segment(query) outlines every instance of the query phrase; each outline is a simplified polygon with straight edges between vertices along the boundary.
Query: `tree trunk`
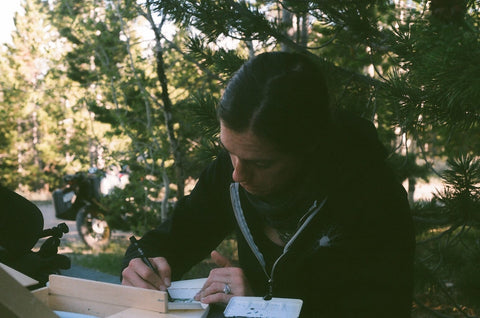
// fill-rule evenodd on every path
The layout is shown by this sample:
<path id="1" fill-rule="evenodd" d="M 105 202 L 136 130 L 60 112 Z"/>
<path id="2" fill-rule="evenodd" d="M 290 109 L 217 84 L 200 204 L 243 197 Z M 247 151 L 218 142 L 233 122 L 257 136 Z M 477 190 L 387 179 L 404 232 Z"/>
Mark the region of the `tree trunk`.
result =
<path id="1" fill-rule="evenodd" d="M 154 32 L 156 45 L 155 46 L 156 71 L 161 87 L 161 97 L 163 104 L 163 110 L 169 143 L 172 155 L 174 160 L 175 182 L 177 186 L 177 199 L 184 197 L 184 168 L 183 157 L 180 150 L 179 144 L 174 132 L 172 114 L 173 105 L 168 92 L 168 80 L 165 73 L 165 66 L 163 54 L 163 49 L 161 41 L 162 37 L 161 32 L 161 28 L 156 25 L 151 14 L 150 5 L 152 4 L 147 0 L 147 8 L 148 12 L 146 17 L 150 24 Z"/>
<path id="2" fill-rule="evenodd" d="M 301 19 L 301 21 L 299 24 L 298 22 L 299 28 L 297 32 L 299 32 L 299 45 L 306 47 L 308 44 L 308 22 L 307 24 L 308 16 L 305 14 L 300 15 L 302 16 L 297 16 L 297 19 Z"/>
<path id="3" fill-rule="evenodd" d="M 170 181 L 164 165 L 164 161 L 162 161 L 162 162 L 162 163 L 163 185 L 165 189 L 165 193 L 161 206 L 161 220 L 162 222 L 166 221 L 166 220 L 168 216 L 168 201 L 170 194 L 170 187 L 169 189 Z"/>
<path id="4" fill-rule="evenodd" d="M 414 194 L 416 187 L 416 178 L 412 177 L 409 177 L 408 180 L 408 200 L 411 207 L 413 206 L 414 202 Z"/>
<path id="5" fill-rule="evenodd" d="M 280 12 L 281 17 L 280 21 L 280 25 L 283 35 L 288 38 L 291 38 L 292 34 L 291 35 L 292 30 L 293 20 L 293 16 L 291 12 L 285 9 L 281 9 Z M 290 50 L 289 46 L 285 43 L 281 42 L 280 44 L 281 48 L 281 51 L 288 51 Z"/>

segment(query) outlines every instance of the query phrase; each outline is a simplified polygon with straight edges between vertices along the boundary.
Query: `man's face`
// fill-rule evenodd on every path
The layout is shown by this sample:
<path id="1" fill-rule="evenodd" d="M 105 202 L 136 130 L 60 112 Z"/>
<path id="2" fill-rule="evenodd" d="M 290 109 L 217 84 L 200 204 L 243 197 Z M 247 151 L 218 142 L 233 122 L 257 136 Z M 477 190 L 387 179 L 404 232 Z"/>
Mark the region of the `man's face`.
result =
<path id="1" fill-rule="evenodd" d="M 225 149 L 229 152 L 234 170 L 232 176 L 233 180 L 241 185 L 245 190 L 254 195 L 260 196 L 264 196 L 276 193 L 284 189 L 287 184 L 293 180 L 299 168 L 299 161 L 295 156 L 279 152 L 268 142 L 255 136 L 251 131 L 241 132 L 232 131 L 221 122 L 220 139 Z"/>

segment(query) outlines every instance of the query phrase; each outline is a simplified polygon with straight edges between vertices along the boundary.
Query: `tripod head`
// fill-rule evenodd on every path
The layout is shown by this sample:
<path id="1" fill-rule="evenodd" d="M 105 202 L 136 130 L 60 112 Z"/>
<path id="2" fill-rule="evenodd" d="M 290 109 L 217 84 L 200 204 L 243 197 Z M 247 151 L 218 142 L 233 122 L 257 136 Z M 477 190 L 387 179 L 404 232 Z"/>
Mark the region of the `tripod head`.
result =
<path id="1" fill-rule="evenodd" d="M 49 229 L 44 229 L 42 232 L 40 237 L 39 238 L 50 236 L 57 238 L 62 238 L 63 234 L 69 232 L 69 228 L 68 227 L 65 223 L 61 223 L 56 226 Z"/>

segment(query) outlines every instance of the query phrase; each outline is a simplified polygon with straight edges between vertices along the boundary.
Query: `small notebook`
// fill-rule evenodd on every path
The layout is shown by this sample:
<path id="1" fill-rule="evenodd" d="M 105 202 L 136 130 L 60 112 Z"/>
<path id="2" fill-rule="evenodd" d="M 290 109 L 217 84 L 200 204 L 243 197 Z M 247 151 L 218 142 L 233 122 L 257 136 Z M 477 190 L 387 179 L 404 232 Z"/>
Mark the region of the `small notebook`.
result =
<path id="1" fill-rule="evenodd" d="M 195 295 L 199 292 L 205 283 L 208 278 L 199 278 L 201 279 L 196 279 L 177 281 L 172 282 L 170 287 L 168 289 L 169 294 L 173 298 L 173 302 L 168 302 L 168 310 L 189 309 L 204 309 L 209 306 L 193 299 Z"/>

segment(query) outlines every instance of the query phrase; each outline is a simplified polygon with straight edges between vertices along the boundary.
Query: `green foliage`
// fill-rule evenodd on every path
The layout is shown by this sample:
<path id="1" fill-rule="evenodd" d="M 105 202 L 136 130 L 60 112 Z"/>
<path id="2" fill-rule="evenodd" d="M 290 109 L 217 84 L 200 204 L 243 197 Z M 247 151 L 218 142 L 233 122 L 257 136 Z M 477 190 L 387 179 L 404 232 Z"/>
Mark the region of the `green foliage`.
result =
<path id="1" fill-rule="evenodd" d="M 406 23 L 392 29 L 391 39 L 398 71 L 387 84 L 394 89 L 397 104 L 407 129 L 418 135 L 418 139 L 423 142 L 442 143 L 450 153 L 466 152 L 477 143 L 473 135 L 465 135 L 464 129 L 478 130 L 479 119 L 478 114 L 479 91 L 475 88 L 480 85 L 479 81 L 480 69 L 475 61 L 480 52 L 478 17 L 473 14 L 467 14 L 461 23 L 449 23 L 433 18 L 429 15 L 418 16 L 418 12 L 413 12 L 407 16 Z M 432 131 L 441 140 L 427 139 L 428 131 Z M 478 146 L 473 149 L 478 154 Z M 472 5 L 478 7 L 478 3 Z"/>
<path id="2" fill-rule="evenodd" d="M 218 138 L 220 128 L 216 113 L 216 107 L 218 100 L 211 95 L 197 93 L 188 99 L 179 103 L 178 106 L 181 111 L 179 121 L 183 123 L 185 142 L 191 141 L 191 147 L 187 153 L 188 163 L 186 168 L 187 174 L 197 178 L 205 166 L 205 162 L 210 162 L 215 158 L 219 151 Z"/>
<path id="3" fill-rule="evenodd" d="M 222 81 L 226 81 L 245 61 L 243 58 L 239 57 L 238 52 L 234 50 L 228 50 L 221 48 L 212 49 L 209 45 L 208 39 L 198 36 L 188 37 L 186 45 L 188 56 L 196 61 L 204 70 L 208 70 L 217 76 L 221 76 Z"/>
<path id="4" fill-rule="evenodd" d="M 112 275 L 118 276 L 120 281 L 121 265 L 123 258 L 123 253 L 115 254 L 103 252 L 95 255 L 91 254 L 66 254 L 71 259 L 72 263 L 82 267 L 94 269 L 100 272 L 105 273 Z"/>
<path id="5" fill-rule="evenodd" d="M 480 160 L 467 156 L 460 156 L 462 157 L 449 159 L 447 162 L 450 167 L 443 174 L 443 179 L 446 185 L 444 190 L 436 194 L 436 198 L 442 206 L 442 211 L 449 219 L 451 223 L 460 226 L 469 226 L 480 227 Z"/>
<path id="6" fill-rule="evenodd" d="M 478 238 L 480 231 L 479 225 L 480 197 L 479 193 L 480 177 L 480 160 L 467 155 L 449 159 L 447 169 L 441 174 L 445 184 L 444 189 L 437 192 L 433 201 L 414 208 L 417 224 L 417 271 L 417 294 L 429 293 L 435 290 L 444 296 L 444 302 L 450 304 L 450 306 L 462 310 L 458 304 L 464 304 L 478 312 L 480 308 L 478 282 L 480 278 L 473 269 L 480 257 L 480 246 Z"/>
<path id="7" fill-rule="evenodd" d="M 480 194 L 480 163 L 478 159 L 470 156 L 459 156 L 461 157 L 447 159 L 448 167 L 441 175 L 444 185 L 444 189 L 437 189 L 433 199 L 429 202 L 417 202 L 413 209 L 414 214 L 417 218 L 418 234 L 424 233 L 427 230 L 443 227 L 438 237 L 448 242 L 457 240 L 469 227 L 479 228 Z"/>
<path id="8" fill-rule="evenodd" d="M 441 281 L 451 275 L 455 281 L 455 295 L 468 303 L 476 293 L 465 272 L 454 272 L 456 266 L 467 269 L 478 260 L 477 254 L 463 251 L 464 245 L 478 245 L 472 235 L 478 230 L 478 202 L 479 108 L 480 4 L 477 0 L 459 1 L 389 1 L 385 0 L 271 1 L 189 1 L 169 0 L 141 2 L 117 1 L 25 0 L 25 15 L 17 15 L 12 44 L 4 46 L 0 55 L 0 182 L 12 187 L 22 184 L 34 189 L 59 186 L 63 174 L 86 170 L 89 166 L 128 165 L 131 171 L 129 186 L 104 198 L 104 203 L 110 211 L 109 220 L 114 227 L 142 233 L 168 216 L 184 179 L 197 177 L 204 166 L 217 155 L 218 124 L 214 110 L 225 83 L 246 58 L 263 51 L 282 50 L 306 52 L 325 70 L 332 93 L 332 107 L 349 110 L 376 123 L 381 140 L 390 152 L 390 162 L 401 180 L 428 179 L 432 163 L 450 156 L 448 171 L 443 174 L 446 187 L 430 202 L 413 202 L 419 241 L 428 240 L 419 250 L 418 275 L 429 278 L 422 291 L 444 291 Z"/>
<path id="9" fill-rule="evenodd" d="M 475 269 L 478 263 L 480 256 L 480 246 L 478 241 L 479 229 L 469 229 L 462 233 L 460 240 L 447 244 L 443 241 L 434 240 L 423 243 L 417 246 L 417 254 L 415 278 L 416 303 L 428 302 L 430 307 L 434 307 L 441 313 L 450 315 L 456 312 L 463 312 L 471 315 L 480 310 L 480 304 L 479 299 L 480 291 L 479 286 L 480 276 Z M 461 231 L 458 231 L 453 234 L 458 235 Z M 429 236 L 434 236 L 437 234 L 433 233 Z"/>
<path id="10" fill-rule="evenodd" d="M 68 247 L 72 249 L 72 253 L 64 254 L 71 259 L 72 264 L 96 270 L 100 272 L 110 274 L 119 277 L 119 281 L 120 283 L 121 266 L 125 251 L 129 244 L 128 238 L 122 236 L 118 238 L 113 238 L 107 247 L 100 252 L 92 253 L 92 250 L 86 248 L 84 244 L 76 245 L 70 243 Z"/>
<path id="11" fill-rule="evenodd" d="M 161 213 L 161 200 L 155 197 L 159 186 L 148 180 L 140 179 L 134 180 L 141 177 L 137 174 L 133 173 L 130 177 L 130 183 L 126 185 L 125 189 L 116 189 L 110 194 L 102 199 L 102 203 L 107 206 L 109 212 L 106 216 L 107 221 L 111 227 L 117 229 L 125 231 L 131 231 L 139 235 L 143 235 L 147 231 L 158 225 L 161 221 L 160 217 Z"/>
<path id="12" fill-rule="evenodd" d="M 3 47 L 1 58 L 1 64 L 0 79 L 2 90 L 0 98 L 0 111 L 6 115 L 2 117 L 2 142 L 0 150 L 0 155 L 1 182 L 9 185 L 14 188 L 21 185 L 34 190 L 44 189 L 53 182 L 51 166 L 56 164 L 55 143 L 51 142 L 57 132 L 54 128 L 55 124 L 49 114 L 55 115 L 59 103 L 54 90 L 55 85 L 49 76 L 49 70 L 55 66 L 54 56 L 57 52 L 54 45 L 55 41 L 55 34 L 46 27 L 46 3 L 39 1 L 29 0 L 24 3 L 25 13 L 16 15 L 15 20 L 17 29 L 12 33 L 12 43 Z"/>

